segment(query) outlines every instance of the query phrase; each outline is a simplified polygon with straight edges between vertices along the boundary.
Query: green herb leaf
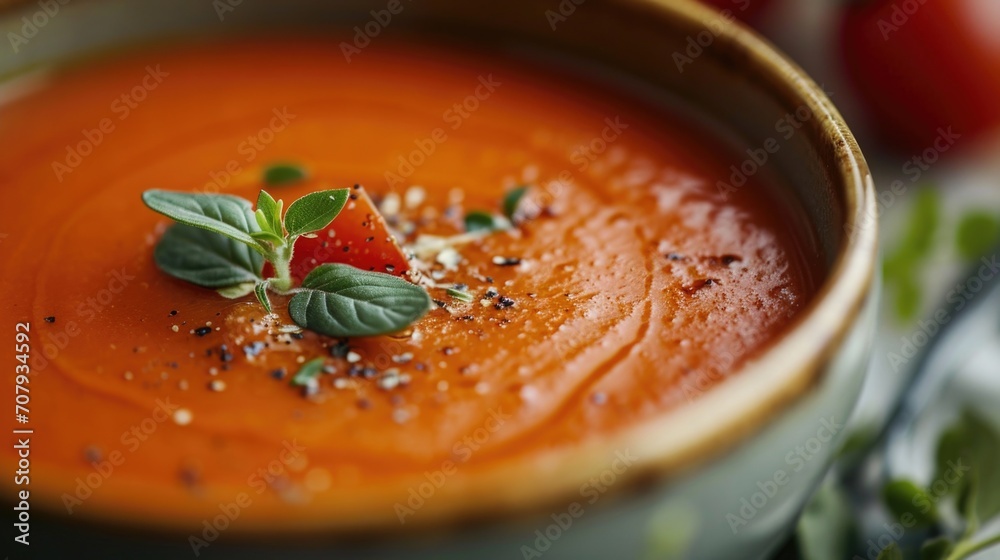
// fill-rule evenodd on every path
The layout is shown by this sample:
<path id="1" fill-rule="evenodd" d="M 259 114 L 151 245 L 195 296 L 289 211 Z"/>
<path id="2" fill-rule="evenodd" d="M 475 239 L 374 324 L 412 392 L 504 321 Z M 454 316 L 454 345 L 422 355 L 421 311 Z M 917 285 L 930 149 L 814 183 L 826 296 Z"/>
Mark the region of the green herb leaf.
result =
<path id="1" fill-rule="evenodd" d="M 920 560 L 945 560 L 954 548 L 954 544 L 952 540 L 946 537 L 939 537 L 928 541 L 923 544 L 920 550 Z"/>
<path id="2" fill-rule="evenodd" d="M 871 424 L 867 424 L 853 429 L 846 437 L 837 452 L 836 455 L 838 461 L 844 460 L 850 461 L 864 453 L 876 442 L 879 434 L 878 426 Z"/>
<path id="3" fill-rule="evenodd" d="M 958 421 L 944 432 L 939 440 L 936 458 L 937 479 L 948 481 L 957 479 L 958 508 L 966 513 L 967 521 L 975 520 L 985 522 L 1000 514 L 1000 476 L 995 476 L 1000 470 L 1000 436 L 995 426 L 973 409 L 964 410 Z"/>
<path id="4" fill-rule="evenodd" d="M 253 291 L 255 284 L 249 282 L 218 289 L 215 291 L 220 295 L 228 299 L 238 299 L 247 295 Z"/>
<path id="5" fill-rule="evenodd" d="M 933 188 L 923 188 L 915 194 L 909 213 L 903 237 L 897 246 L 887 253 L 883 261 L 883 271 L 889 293 L 893 295 L 897 318 L 906 323 L 913 321 L 920 310 L 922 302 L 922 289 L 918 281 L 920 269 L 929 256 L 939 227 L 941 202 L 939 192 Z"/>
<path id="6" fill-rule="evenodd" d="M 250 204 L 247 200 L 235 196 L 177 192 L 157 190 L 148 190 L 143 193 L 142 199 L 148 207 L 181 223 L 215 232 L 245 244 L 257 251 L 263 250 L 250 234 L 260 230 Z"/>
<path id="7" fill-rule="evenodd" d="M 292 377 L 290 382 L 292 385 L 305 386 L 322 371 L 324 360 L 323 358 L 315 358 L 303 364 L 297 373 Z"/>
<path id="8" fill-rule="evenodd" d="M 349 189 L 337 189 L 314 192 L 304 196 L 291 203 L 285 215 L 285 226 L 289 236 L 293 237 L 323 229 L 332 222 L 346 204 L 349 196 Z"/>
<path id="9" fill-rule="evenodd" d="M 944 490 L 946 494 L 955 495 L 961 495 L 964 487 L 970 481 L 967 476 L 956 477 L 952 471 L 956 470 L 956 461 L 962 461 L 967 455 L 967 428 L 960 418 L 959 421 L 945 429 L 939 436 L 935 457 L 935 469 L 934 480 L 955 480 L 954 484 L 949 484 Z"/>
<path id="10" fill-rule="evenodd" d="M 978 487 L 979 485 L 977 472 L 973 471 L 966 475 L 967 481 L 962 486 L 956 498 L 956 506 L 958 510 L 965 519 L 966 529 L 965 527 L 966 534 L 971 535 L 978 531 L 980 524 L 980 517 L 978 513 L 978 498 L 979 494 Z"/>
<path id="11" fill-rule="evenodd" d="M 447 288 L 446 293 L 451 297 L 467 303 L 474 301 L 474 296 L 468 292 L 463 290 L 459 290 L 454 288 Z"/>
<path id="12" fill-rule="evenodd" d="M 834 479 L 827 479 L 805 509 L 798 523 L 796 537 L 803 560 L 841 560 L 850 556 L 848 548 L 855 535 L 856 529 L 851 508 L 847 498 Z"/>
<path id="13" fill-rule="evenodd" d="M 503 200 L 502 207 L 504 215 L 509 219 L 513 221 L 521 200 L 528 190 L 528 186 L 521 186 L 510 191 L 506 194 Z"/>
<path id="14" fill-rule="evenodd" d="M 154 250 L 154 260 L 160 269 L 171 276 L 208 288 L 228 288 L 238 285 L 249 283 L 253 284 L 260 280 L 264 259 L 260 254 L 243 244 L 217 233 L 182 224 L 174 224 L 166 231 Z"/>
<path id="15" fill-rule="evenodd" d="M 973 409 L 966 409 L 965 414 L 965 422 L 968 427 L 971 438 L 968 456 L 972 466 L 973 483 L 975 483 L 976 513 L 980 521 L 990 521 L 1000 513 L 1000 476 L 996 473 L 1000 473 L 1000 437 L 995 426 Z"/>
<path id="16" fill-rule="evenodd" d="M 876 560 L 905 560 L 901 550 L 896 542 L 892 542 L 879 553 Z"/>
<path id="17" fill-rule="evenodd" d="M 282 224 L 282 209 L 283 201 L 276 201 L 270 194 L 263 190 L 258 194 L 256 215 L 258 224 L 263 231 L 267 231 L 274 234 L 280 238 L 284 235 Z"/>
<path id="18" fill-rule="evenodd" d="M 272 314 L 272 309 L 267 290 L 270 281 L 264 280 L 266 281 L 258 282 L 254 287 L 254 292 L 257 298 L 268 314 Z"/>
<path id="19" fill-rule="evenodd" d="M 294 322 L 304 328 L 334 337 L 371 336 L 396 332 L 408 326 L 429 310 L 431 300 L 424 289 L 392 275 L 362 270 L 343 264 L 324 264 L 311 271 L 302 282 L 302 291 L 294 295 L 289 304 L 289 312 Z"/>
<path id="20" fill-rule="evenodd" d="M 495 218 L 491 214 L 481 211 L 472 211 L 467 213 L 464 220 L 466 231 L 470 232 L 491 231 L 497 229 Z"/>
<path id="21" fill-rule="evenodd" d="M 646 526 L 646 554 L 643 558 L 686 558 L 690 556 L 689 550 L 699 532 L 701 517 L 698 511 L 690 504 L 670 502 L 654 511 Z"/>
<path id="22" fill-rule="evenodd" d="M 308 175 L 307 171 L 303 167 L 293 164 L 274 164 L 269 166 L 264 170 L 263 179 L 265 183 L 270 186 L 279 186 L 292 184 L 306 179 Z"/>
<path id="23" fill-rule="evenodd" d="M 898 521 L 907 516 L 915 521 L 907 526 L 925 527 L 934 523 L 938 519 L 938 514 L 934 499 L 930 497 L 926 491 L 911 481 L 903 479 L 898 479 L 887 483 L 883 488 L 883 501 Z"/>
<path id="24" fill-rule="evenodd" d="M 251 234 L 251 237 L 259 241 L 263 242 L 267 242 L 271 243 L 275 245 L 281 245 L 285 243 L 285 239 L 269 231 L 259 231 Z"/>
<path id="25" fill-rule="evenodd" d="M 895 284 L 894 299 L 894 306 L 898 318 L 905 322 L 909 322 L 915 320 L 921 308 L 923 298 L 921 288 L 916 279 L 916 272 L 912 271 L 910 276 L 902 276 L 898 278 Z"/>
<path id="26" fill-rule="evenodd" d="M 990 213 L 981 211 L 972 211 L 962 217 L 958 227 L 956 242 L 957 249 L 961 257 L 968 260 L 976 260 L 987 254 L 1000 239 L 1000 219 Z"/>

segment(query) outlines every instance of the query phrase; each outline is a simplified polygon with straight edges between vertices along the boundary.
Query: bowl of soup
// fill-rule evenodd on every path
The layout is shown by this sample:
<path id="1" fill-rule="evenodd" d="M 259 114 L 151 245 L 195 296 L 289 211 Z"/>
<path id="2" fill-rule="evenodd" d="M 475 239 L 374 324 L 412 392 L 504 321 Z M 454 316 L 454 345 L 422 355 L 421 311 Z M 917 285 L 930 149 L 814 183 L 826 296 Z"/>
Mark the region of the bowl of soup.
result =
<path id="1" fill-rule="evenodd" d="M 109 554 L 386 558 L 762 558 L 779 546 L 836 452 L 862 382 L 874 320 L 875 204 L 870 175 L 854 139 L 824 92 L 763 40 L 723 14 L 688 1 L 514 2 L 490 8 L 459 2 L 230 2 L 92 0 L 70 5 L 25 3 L 5 10 L 0 24 L 12 47 L 0 63 L 0 160 L 9 212 L 2 231 L 3 313 L 23 359 L 17 365 L 26 416 L 3 455 L 6 465 L 31 468 L 4 483 L 4 492 L 28 509 L 21 519 L 33 549 L 68 554 L 68 544 L 86 542 Z M 237 197 L 253 203 L 262 189 L 286 202 L 333 187 L 352 189 L 345 209 L 321 235 L 304 236 L 292 264 L 298 282 L 320 263 L 343 262 L 420 284 L 431 303 L 421 317 L 400 331 L 374 336 L 332 336 L 298 327 L 287 308 L 295 292 L 272 295 L 272 314 L 250 293 L 230 298 L 165 273 L 156 253 L 172 221 L 144 207 L 141 194 L 152 189 Z M 351 242 L 345 232 L 377 227 L 390 231 Z M 398 250 L 407 257 L 399 264 L 380 251 Z"/>

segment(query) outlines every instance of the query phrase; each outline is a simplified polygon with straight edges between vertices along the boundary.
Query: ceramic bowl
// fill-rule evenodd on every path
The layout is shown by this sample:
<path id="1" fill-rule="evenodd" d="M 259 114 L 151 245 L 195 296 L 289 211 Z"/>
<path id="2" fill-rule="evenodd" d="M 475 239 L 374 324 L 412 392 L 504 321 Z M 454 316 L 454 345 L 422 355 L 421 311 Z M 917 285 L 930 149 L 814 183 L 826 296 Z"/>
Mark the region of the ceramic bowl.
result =
<path id="1" fill-rule="evenodd" d="M 405 12 L 391 24 L 394 33 L 424 34 L 518 50 L 525 57 L 542 57 L 608 77 L 640 95 L 661 99 L 700 120 L 732 143 L 737 167 L 760 146 L 778 145 L 758 170 L 804 208 L 806 225 L 830 270 L 817 296 L 780 339 L 721 383 L 652 423 L 637 426 L 606 441 L 556 456 L 545 465 L 512 466 L 496 474 L 488 484 L 470 485 L 461 506 L 442 505 L 415 530 L 397 525 L 368 527 L 359 535 L 343 534 L 335 520 L 311 525 L 309 539 L 279 531 L 258 542 L 238 531 L 212 546 L 213 556 L 278 557 L 367 558 L 693 558 L 764 558 L 780 545 L 832 460 L 864 378 L 874 323 L 876 272 L 875 201 L 871 177 L 854 138 L 823 91 L 767 42 L 732 19 L 742 2 L 723 15 L 688 0 L 543 1 L 513 0 L 493 5 L 443 0 L 402 1 Z M 228 0 L 83 0 L 59 6 L 25 45 L 0 57 L 0 76 L 10 77 L 64 60 L 145 42 L 204 35 L 309 31 L 344 38 L 386 3 Z M 143 550 L 143 557 L 155 557 L 150 544 L 169 558 L 192 553 L 185 536 L 159 534 L 140 537 L 107 537 L 98 545 L 116 553 Z M 622 452 L 636 457 L 592 505 L 580 493 L 581 484 L 604 474 Z M 107 522 L 84 528 L 54 518 L 63 543 L 90 542 L 112 528 Z M 0 12 L 0 32 L 21 33 L 25 17 L 39 12 L 33 1 Z M 778 123 L 792 117 L 799 126 L 786 138 Z M 568 515 L 575 502 L 583 508 L 581 515 Z"/>

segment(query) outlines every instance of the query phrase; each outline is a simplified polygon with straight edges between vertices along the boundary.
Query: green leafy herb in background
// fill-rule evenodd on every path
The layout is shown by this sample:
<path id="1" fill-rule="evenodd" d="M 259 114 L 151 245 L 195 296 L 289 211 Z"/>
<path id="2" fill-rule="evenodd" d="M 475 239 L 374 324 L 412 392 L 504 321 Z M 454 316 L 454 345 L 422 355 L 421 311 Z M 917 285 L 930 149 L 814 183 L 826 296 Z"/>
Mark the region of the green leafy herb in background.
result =
<path id="1" fill-rule="evenodd" d="M 249 201 L 233 196 L 149 190 L 143 193 L 142 199 L 148 207 L 179 222 L 167 230 L 155 249 L 154 258 L 159 268 L 168 274 L 201 286 L 215 289 L 224 297 L 235 298 L 254 293 L 267 312 L 272 311 L 268 290 L 281 294 L 294 294 L 289 304 L 291 319 L 304 328 L 332 336 L 368 336 L 401 330 L 423 315 L 431 306 L 426 290 L 395 276 L 362 270 L 346 265 L 322 265 L 307 275 L 301 288 L 293 288 L 290 267 L 296 240 L 328 226 L 345 206 L 349 196 L 349 189 L 334 189 L 310 193 L 291 203 L 282 217 L 283 203 L 262 190 L 258 196 L 257 209 L 253 210 Z M 273 278 L 262 278 L 264 261 L 271 264 L 275 273 Z M 286 169 L 271 179 L 289 179 L 291 173 Z"/>
<path id="2" fill-rule="evenodd" d="M 498 222 L 493 215 L 482 211 L 472 211 L 467 213 L 464 220 L 466 231 L 471 232 L 489 232 L 498 229 Z"/>
<path id="3" fill-rule="evenodd" d="M 801 555 L 807 560 L 840 560 L 851 557 L 849 547 L 855 539 L 856 529 L 847 498 L 836 486 L 836 480 L 828 479 L 820 488 L 800 518 L 796 537 Z"/>
<path id="4" fill-rule="evenodd" d="M 505 196 L 502 203 L 502 209 L 505 216 L 512 221 L 516 221 L 515 218 L 518 208 L 522 199 L 528 190 L 528 186 L 520 186 L 508 192 Z"/>
<path id="5" fill-rule="evenodd" d="M 321 372 L 324 364 L 324 358 L 315 358 L 303 364 L 295 375 L 291 378 L 290 383 L 297 386 L 306 386 L 310 384 L 311 380 L 318 376 Z"/>
<path id="6" fill-rule="evenodd" d="M 900 479 L 887 482 L 882 491 L 883 502 L 890 513 L 899 521 L 908 515 L 907 528 L 931 527 L 925 533 L 934 537 L 924 542 L 919 551 L 919 560 L 963 560 L 987 548 L 1000 545 L 1000 535 L 980 535 L 980 529 L 1000 515 L 1000 433 L 991 422 L 973 409 L 965 409 L 955 422 L 940 433 L 935 451 L 933 483 L 929 489 L 910 480 Z M 868 545 L 857 542 L 852 512 L 843 489 L 838 486 L 836 479 L 830 479 L 821 488 L 801 517 L 797 530 L 798 551 L 805 560 L 831 560 L 851 557 L 851 543 L 860 550 Z M 904 550 L 896 541 L 879 552 L 878 560 L 903 560 L 912 550 Z"/>
<path id="7" fill-rule="evenodd" d="M 939 437 L 935 455 L 935 466 L 933 492 L 909 481 L 899 480 L 888 482 L 883 493 L 887 507 L 898 517 L 908 513 L 916 518 L 918 526 L 939 523 L 938 504 L 950 498 L 965 527 L 956 541 L 946 536 L 930 540 L 923 545 L 920 554 L 921 560 L 962 560 L 987 547 L 1000 543 L 1000 535 L 979 539 L 977 534 L 984 523 L 996 517 L 1000 511 L 1000 436 L 994 426 L 973 409 L 965 409 L 957 421 L 944 430 Z"/>
<path id="8" fill-rule="evenodd" d="M 530 187 L 526 186 L 521 186 L 507 192 L 501 202 L 501 208 L 503 216 L 496 215 L 480 210 L 474 210 L 467 213 L 464 219 L 465 228 L 467 232 L 489 232 L 509 229 L 513 223 L 517 223 L 525 217 L 518 212 L 521 201 Z"/>
<path id="9" fill-rule="evenodd" d="M 877 557 L 877 560 L 904 560 L 904 557 L 897 543 L 894 542 L 884 548 Z"/>
<path id="10" fill-rule="evenodd" d="M 990 213 L 976 210 L 965 214 L 959 222 L 956 238 L 956 248 L 960 256 L 967 260 L 977 260 L 988 253 L 1000 239 L 1000 218 Z"/>
<path id="11" fill-rule="evenodd" d="M 961 465 L 968 466 L 969 472 L 961 476 L 953 489 L 959 511 L 966 517 L 967 529 L 971 527 L 973 532 L 978 529 L 981 523 L 1000 514 L 1000 435 L 992 424 L 972 409 L 966 409 L 959 419 L 942 434 L 936 452 L 936 479 L 946 479 L 947 475 L 959 470 Z"/>
<path id="12" fill-rule="evenodd" d="M 906 323 L 913 321 L 919 312 L 922 298 L 922 287 L 918 280 L 921 268 L 929 254 L 940 223 L 940 195 L 935 188 L 925 188 L 918 191 L 913 202 L 902 239 L 895 248 L 887 252 L 883 262 L 883 269 L 886 287 L 892 298 L 897 318 Z"/>
<path id="13" fill-rule="evenodd" d="M 303 167 L 293 164 L 274 164 L 265 169 L 264 174 L 264 181 L 267 186 L 278 186 L 287 185 L 302 181 L 308 177 L 308 173 Z"/>
<path id="14" fill-rule="evenodd" d="M 934 499 L 929 496 L 926 490 L 909 480 L 899 479 L 888 482 L 883 489 L 883 500 L 890 511 L 897 520 L 902 520 L 908 516 L 911 521 L 907 525 L 918 527 L 926 527 L 938 521 L 938 515 Z"/>

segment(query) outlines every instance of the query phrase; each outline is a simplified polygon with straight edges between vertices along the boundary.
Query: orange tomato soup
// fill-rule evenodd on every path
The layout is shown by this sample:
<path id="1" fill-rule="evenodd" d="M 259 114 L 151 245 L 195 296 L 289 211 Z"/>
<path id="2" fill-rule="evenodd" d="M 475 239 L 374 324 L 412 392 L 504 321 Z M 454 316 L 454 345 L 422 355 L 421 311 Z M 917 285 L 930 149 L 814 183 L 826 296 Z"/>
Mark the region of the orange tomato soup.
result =
<path id="1" fill-rule="evenodd" d="M 446 464 L 451 483 L 426 502 L 460 502 L 463 487 L 496 465 L 540 461 L 546 454 L 606 438 L 682 406 L 732 374 L 785 330 L 809 301 L 824 271 L 817 250 L 794 217 L 796 209 L 756 177 L 732 193 L 718 188 L 741 158 L 694 121 L 607 83 L 503 53 L 384 40 L 346 61 L 335 43 L 309 39 L 247 40 L 184 43 L 98 58 L 26 78 L 19 94 L 0 107 L 0 170 L 6 209 L 0 243 L 2 314 L 10 331 L 15 322 L 31 322 L 32 499 L 55 511 L 177 526 L 194 531 L 242 492 L 253 502 L 232 525 L 243 529 L 395 523 L 411 489 Z M 430 296 L 440 302 L 410 329 L 398 335 L 340 341 L 310 333 L 284 332 L 287 298 L 271 297 L 280 318 L 268 320 L 252 295 L 236 301 L 165 275 L 152 262 L 153 247 L 170 221 L 142 206 L 139 194 L 150 188 L 226 193 L 256 200 L 263 168 L 274 162 L 297 162 L 310 171 L 309 182 L 267 190 L 287 203 L 310 190 L 364 185 L 375 200 L 399 207 L 388 218 L 411 249 L 419 235 L 461 235 L 465 213 L 480 209 L 497 213 L 506 191 L 523 184 L 541 211 L 515 228 L 455 246 L 460 260 L 428 258 L 422 266 L 439 284 L 466 284 L 475 301 L 464 303 L 433 287 Z M 316 357 L 328 358 L 318 390 L 308 395 L 288 382 L 301 363 Z M 3 452 L 5 464 L 16 460 L 9 445 Z"/>

